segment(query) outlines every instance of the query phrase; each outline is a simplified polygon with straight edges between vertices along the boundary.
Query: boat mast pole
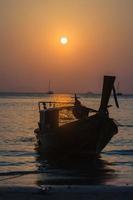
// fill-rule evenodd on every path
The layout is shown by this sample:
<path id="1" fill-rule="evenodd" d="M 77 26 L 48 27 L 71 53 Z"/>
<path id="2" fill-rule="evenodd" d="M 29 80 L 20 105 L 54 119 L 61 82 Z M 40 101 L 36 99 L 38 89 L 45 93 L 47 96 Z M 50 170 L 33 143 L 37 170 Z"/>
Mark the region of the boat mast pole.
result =
<path id="1" fill-rule="evenodd" d="M 48 90 L 49 92 L 50 90 L 50 81 L 49 79 Z"/>
<path id="2" fill-rule="evenodd" d="M 104 79 L 102 93 L 101 103 L 100 105 L 99 112 L 105 112 L 106 114 L 107 110 L 108 104 L 110 96 L 111 96 L 111 92 L 114 86 L 115 76 L 104 76 Z"/>

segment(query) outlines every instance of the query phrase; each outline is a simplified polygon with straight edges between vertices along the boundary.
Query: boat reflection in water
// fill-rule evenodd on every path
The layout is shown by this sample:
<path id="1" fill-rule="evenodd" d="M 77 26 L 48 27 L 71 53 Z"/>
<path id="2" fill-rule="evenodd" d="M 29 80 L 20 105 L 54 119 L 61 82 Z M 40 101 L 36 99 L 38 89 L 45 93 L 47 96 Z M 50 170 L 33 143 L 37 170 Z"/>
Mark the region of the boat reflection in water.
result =
<path id="1" fill-rule="evenodd" d="M 38 163 L 38 168 L 41 173 L 38 176 L 38 180 L 36 184 L 41 187 L 42 186 L 46 185 L 51 186 L 62 186 L 87 185 L 88 185 L 110 184 L 116 176 L 114 172 L 115 172 L 107 161 L 102 160 L 100 157 L 88 159 L 89 160 L 83 159 L 65 159 L 64 161 L 60 158 L 57 160 L 48 156 L 48 154 L 46 158 L 44 154 L 42 154 L 38 153 L 37 161 Z"/>

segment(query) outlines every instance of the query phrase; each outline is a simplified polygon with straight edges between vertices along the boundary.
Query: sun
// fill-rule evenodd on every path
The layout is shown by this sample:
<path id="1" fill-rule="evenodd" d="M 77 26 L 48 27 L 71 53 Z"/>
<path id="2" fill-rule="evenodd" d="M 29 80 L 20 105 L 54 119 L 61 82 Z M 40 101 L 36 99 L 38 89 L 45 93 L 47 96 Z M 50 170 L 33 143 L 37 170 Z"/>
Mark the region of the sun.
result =
<path id="1" fill-rule="evenodd" d="M 68 37 L 66 36 L 61 36 L 60 38 L 60 42 L 62 45 L 66 45 L 68 42 Z"/>

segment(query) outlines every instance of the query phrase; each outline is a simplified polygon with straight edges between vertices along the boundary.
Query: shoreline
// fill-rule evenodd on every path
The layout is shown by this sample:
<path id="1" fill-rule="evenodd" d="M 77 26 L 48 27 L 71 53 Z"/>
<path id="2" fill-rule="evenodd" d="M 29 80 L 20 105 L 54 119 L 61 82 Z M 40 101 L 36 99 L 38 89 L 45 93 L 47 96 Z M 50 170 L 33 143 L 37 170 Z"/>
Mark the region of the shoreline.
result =
<path id="1" fill-rule="evenodd" d="M 10 186 L 9 187 L 1 186 L 0 189 L 0 199 L 7 199 L 5 200 L 14 199 L 14 200 L 21 199 L 19 200 L 24 199 L 22 200 L 29 199 L 36 200 L 36 199 L 40 200 L 45 198 L 45 200 L 53 200 L 51 199 L 58 200 L 65 200 L 69 199 L 70 200 L 79 199 L 89 200 L 87 199 L 96 200 L 111 200 L 115 199 L 124 200 L 126 199 L 131 200 L 133 199 L 133 186 L 101 186 L 97 185 L 91 186 L 70 186 L 66 185 L 56 186 L 54 185 L 52 186 L 45 185 L 41 187 L 33 186 L 26 186 L 28 187 L 22 186 L 18 186 L 14 187 Z"/>

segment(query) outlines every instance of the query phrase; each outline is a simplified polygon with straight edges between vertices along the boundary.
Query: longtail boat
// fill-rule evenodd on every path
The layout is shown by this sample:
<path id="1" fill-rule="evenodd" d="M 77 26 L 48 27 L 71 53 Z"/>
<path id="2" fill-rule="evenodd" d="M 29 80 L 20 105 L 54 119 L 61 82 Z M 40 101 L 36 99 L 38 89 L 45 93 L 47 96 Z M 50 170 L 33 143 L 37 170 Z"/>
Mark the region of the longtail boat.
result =
<path id="1" fill-rule="evenodd" d="M 38 102 L 39 108 L 39 113 L 40 119 L 38 125 L 39 126 L 35 131 L 38 143 L 39 149 L 40 151 L 45 153 L 54 157 L 63 156 L 69 157 L 73 156 L 80 157 L 88 157 L 92 155 L 99 155 L 100 153 L 109 142 L 114 135 L 118 133 L 118 129 L 117 125 L 113 119 L 109 117 L 109 113 L 108 108 L 111 105 L 108 105 L 112 90 L 115 98 L 116 106 L 119 107 L 115 91 L 114 84 L 115 80 L 115 76 L 104 76 L 103 86 L 101 98 L 101 102 L 98 110 L 93 109 L 82 105 L 75 94 L 75 102 Z M 71 113 L 65 122 L 61 124 L 60 120 L 61 120 L 60 114 L 66 111 Z M 73 115 L 73 119 L 72 122 L 69 118 Z"/>

